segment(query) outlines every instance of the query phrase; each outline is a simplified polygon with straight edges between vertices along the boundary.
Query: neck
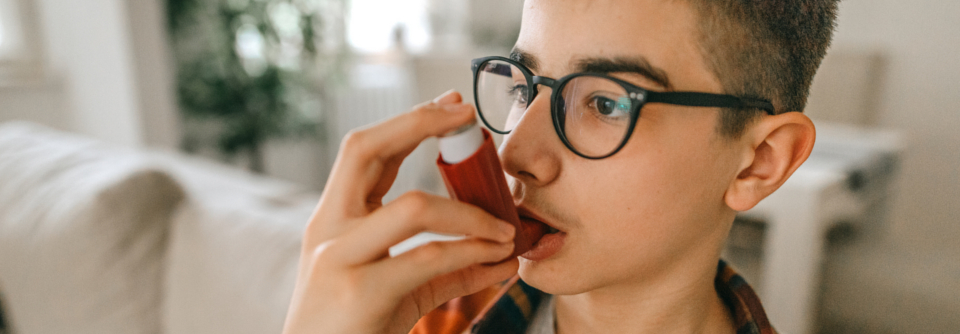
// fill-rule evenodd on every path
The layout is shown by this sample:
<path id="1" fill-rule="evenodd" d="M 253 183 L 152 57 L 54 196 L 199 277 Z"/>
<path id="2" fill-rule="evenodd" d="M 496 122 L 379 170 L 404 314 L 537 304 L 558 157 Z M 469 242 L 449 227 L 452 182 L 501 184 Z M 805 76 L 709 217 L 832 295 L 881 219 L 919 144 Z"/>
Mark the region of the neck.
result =
<path id="1" fill-rule="evenodd" d="M 653 281 L 635 282 L 606 287 L 575 295 L 556 296 L 557 334 L 592 333 L 731 333 L 735 331 L 733 321 L 729 311 L 719 297 L 714 287 L 714 280 L 716 272 L 716 260 L 712 265 L 706 266 L 702 263 L 692 267 L 688 264 L 675 264 L 672 268 L 702 268 L 695 270 L 673 270 Z"/>

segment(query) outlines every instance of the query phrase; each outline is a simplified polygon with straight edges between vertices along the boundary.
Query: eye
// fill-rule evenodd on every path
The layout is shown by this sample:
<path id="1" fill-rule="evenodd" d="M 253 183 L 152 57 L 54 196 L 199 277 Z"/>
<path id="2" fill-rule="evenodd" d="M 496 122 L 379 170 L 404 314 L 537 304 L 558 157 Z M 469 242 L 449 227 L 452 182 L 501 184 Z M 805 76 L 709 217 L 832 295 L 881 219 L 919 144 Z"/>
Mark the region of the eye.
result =
<path id="1" fill-rule="evenodd" d="M 529 87 L 525 84 L 517 84 L 513 86 L 508 90 L 508 95 L 512 97 L 517 104 L 522 105 L 527 105 L 527 98 L 529 94 Z"/>
<path id="2" fill-rule="evenodd" d="M 609 115 L 614 112 L 615 107 L 616 108 L 614 100 L 604 97 L 595 97 L 593 103 L 595 108 L 600 114 L 605 115 Z"/>
<path id="3" fill-rule="evenodd" d="M 625 116 L 629 113 L 631 102 L 630 98 L 622 97 L 615 100 L 608 97 L 598 95 L 593 97 L 589 103 L 589 107 L 600 115 L 613 118 Z"/>

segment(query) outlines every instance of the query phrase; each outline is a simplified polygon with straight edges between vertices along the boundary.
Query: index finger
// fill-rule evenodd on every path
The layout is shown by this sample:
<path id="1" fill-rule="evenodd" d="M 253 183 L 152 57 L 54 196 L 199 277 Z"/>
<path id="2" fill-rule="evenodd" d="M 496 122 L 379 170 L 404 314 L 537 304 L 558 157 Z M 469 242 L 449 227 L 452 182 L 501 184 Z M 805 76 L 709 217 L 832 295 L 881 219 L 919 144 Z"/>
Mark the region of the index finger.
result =
<path id="1" fill-rule="evenodd" d="M 395 177 L 401 161 L 416 148 L 426 138 L 441 135 L 475 120 L 473 105 L 460 103 L 461 99 L 459 93 L 453 92 L 441 97 L 443 103 L 431 102 L 417 106 L 413 110 L 363 129 L 351 132 L 343 141 L 335 164 L 325 190 L 325 194 L 337 194 L 328 204 L 340 208 L 345 217 L 357 217 L 367 213 L 368 199 L 372 197 L 378 198 L 387 192 Z"/>
<path id="2" fill-rule="evenodd" d="M 428 231 L 447 234 L 469 236 L 502 243 L 511 242 L 517 232 L 512 224 L 498 219 L 479 207 L 449 199 L 412 190 L 366 217 L 363 222 L 339 238 L 339 246 L 343 251 L 338 253 L 338 258 L 345 263 L 353 265 L 369 262 L 385 256 L 388 248 L 421 232 Z"/>

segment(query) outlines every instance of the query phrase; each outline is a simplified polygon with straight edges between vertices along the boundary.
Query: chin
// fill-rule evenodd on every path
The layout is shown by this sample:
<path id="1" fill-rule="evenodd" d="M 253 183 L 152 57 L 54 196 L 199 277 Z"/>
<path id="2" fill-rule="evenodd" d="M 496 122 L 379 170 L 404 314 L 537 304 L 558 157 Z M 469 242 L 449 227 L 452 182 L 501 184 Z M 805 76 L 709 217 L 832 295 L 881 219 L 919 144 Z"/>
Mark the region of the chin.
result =
<path id="1" fill-rule="evenodd" d="M 521 279 L 527 284 L 543 292 L 555 295 L 570 295 L 590 291 L 585 286 L 583 278 L 576 274 L 578 271 L 573 266 L 565 265 L 558 258 L 550 259 L 543 261 L 532 261 L 521 257 L 518 273 Z"/>

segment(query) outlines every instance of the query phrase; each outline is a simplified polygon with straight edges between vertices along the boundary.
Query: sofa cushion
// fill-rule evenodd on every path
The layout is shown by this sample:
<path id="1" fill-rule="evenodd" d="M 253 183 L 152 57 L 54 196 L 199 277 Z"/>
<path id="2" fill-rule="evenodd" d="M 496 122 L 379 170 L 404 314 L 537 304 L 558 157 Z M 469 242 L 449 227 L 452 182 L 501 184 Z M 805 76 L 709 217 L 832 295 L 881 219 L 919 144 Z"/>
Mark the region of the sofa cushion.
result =
<path id="1" fill-rule="evenodd" d="M 168 171 L 187 189 L 188 199 L 175 215 L 171 228 L 165 277 L 164 328 L 171 333 L 280 333 L 295 282 L 302 232 L 319 198 L 318 194 L 291 183 L 263 177 L 208 161 L 181 156 L 163 155 Z"/>
<path id="2" fill-rule="evenodd" d="M 188 204 L 180 208 L 173 221 L 172 234 L 168 247 L 165 300 L 165 328 L 171 333 L 237 334 L 252 333 L 277 333 L 281 331 L 295 282 L 302 231 L 319 197 L 311 194 L 288 194 L 284 196 L 254 196 L 250 194 L 206 192 L 206 197 L 191 197 Z"/>
<path id="3" fill-rule="evenodd" d="M 5 315 L 14 332 L 22 334 L 46 333 L 160 333 L 161 285 L 164 252 L 171 216 L 185 195 L 175 181 L 144 155 L 25 123 L 0 124 L 0 290 L 4 297 Z"/>

